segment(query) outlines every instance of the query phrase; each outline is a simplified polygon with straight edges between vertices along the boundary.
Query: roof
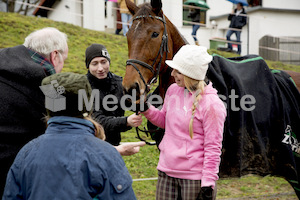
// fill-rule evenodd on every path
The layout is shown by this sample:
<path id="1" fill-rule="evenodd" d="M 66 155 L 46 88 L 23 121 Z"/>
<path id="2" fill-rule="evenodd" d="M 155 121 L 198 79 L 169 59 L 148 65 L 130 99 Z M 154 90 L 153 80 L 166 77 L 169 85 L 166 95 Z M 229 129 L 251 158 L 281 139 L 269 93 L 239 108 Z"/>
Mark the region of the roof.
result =
<path id="1" fill-rule="evenodd" d="M 57 0 L 41 0 L 39 4 L 39 7 L 38 7 L 34 10 L 33 15 L 38 16 L 47 17 L 47 16 L 49 9 L 44 9 L 43 7 L 51 8 L 53 5 Z"/>
<path id="2" fill-rule="evenodd" d="M 254 6 L 256 7 L 251 7 L 246 10 L 247 14 L 248 14 L 259 11 L 269 11 L 281 13 L 287 12 L 290 13 L 295 13 L 300 14 L 300 10 L 298 9 L 286 9 L 274 8 L 270 8 L 259 6 Z M 211 15 L 210 20 L 214 20 L 226 17 L 227 19 L 228 15 L 229 14 L 222 14 L 224 15 L 212 16 Z"/>

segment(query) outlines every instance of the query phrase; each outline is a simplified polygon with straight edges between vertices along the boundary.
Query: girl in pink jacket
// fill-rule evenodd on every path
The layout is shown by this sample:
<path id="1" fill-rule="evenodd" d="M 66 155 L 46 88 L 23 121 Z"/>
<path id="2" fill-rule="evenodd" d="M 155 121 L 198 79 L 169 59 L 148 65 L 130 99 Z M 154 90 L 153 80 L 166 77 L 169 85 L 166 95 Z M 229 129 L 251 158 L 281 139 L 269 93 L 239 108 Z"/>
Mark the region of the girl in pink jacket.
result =
<path id="1" fill-rule="evenodd" d="M 217 95 L 217 91 L 213 88 L 212 83 L 206 84 L 204 80 L 208 68 L 208 64 L 212 61 L 212 56 L 207 53 L 207 48 L 194 45 L 184 45 L 177 53 L 172 60 L 167 60 L 166 64 L 173 68 L 172 74 L 176 83 L 172 84 L 168 89 L 164 100 L 164 104 L 161 110 L 160 110 L 149 104 L 149 109 L 143 113 L 147 119 L 157 126 L 165 129 L 164 137 L 159 146 L 160 152 L 158 167 L 158 178 L 156 196 L 156 200 L 177 199 L 215 199 L 216 193 L 215 183 L 218 177 L 222 144 L 224 123 L 226 116 L 226 110 L 224 104 Z"/>

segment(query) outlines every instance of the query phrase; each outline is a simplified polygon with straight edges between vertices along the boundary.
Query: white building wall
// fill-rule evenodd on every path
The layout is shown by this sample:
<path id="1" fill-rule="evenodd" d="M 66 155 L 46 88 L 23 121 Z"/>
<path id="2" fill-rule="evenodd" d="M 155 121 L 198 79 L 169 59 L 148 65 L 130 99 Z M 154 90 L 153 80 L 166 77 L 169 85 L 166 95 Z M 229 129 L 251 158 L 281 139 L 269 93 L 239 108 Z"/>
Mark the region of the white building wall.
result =
<path id="1" fill-rule="evenodd" d="M 183 11 L 182 6 L 182 0 L 162 0 L 162 5 L 163 5 L 162 9 L 164 13 L 169 19 L 177 28 L 181 28 L 183 23 L 182 22 Z"/>
<path id="2" fill-rule="evenodd" d="M 56 9 L 53 11 L 49 11 L 48 14 L 48 18 L 53 20 L 56 21 L 60 21 L 73 24 L 75 25 L 82 26 L 82 17 L 81 8 L 82 4 L 77 1 L 71 0 L 65 0 L 63 1 L 57 1 L 52 7 Z"/>
<path id="3" fill-rule="evenodd" d="M 105 19 L 105 28 L 115 29 L 116 27 L 117 19 L 116 12 L 117 4 L 116 2 L 108 1 L 107 2 L 106 9 L 107 11 L 107 15 Z"/>
<path id="4" fill-rule="evenodd" d="M 300 14 L 296 15 L 292 13 L 286 12 L 280 12 L 280 14 L 277 12 L 262 11 L 251 14 L 250 19 L 250 25 L 249 29 L 250 35 L 250 53 L 254 53 L 259 54 L 259 41 L 262 37 L 266 35 L 270 35 L 276 37 L 291 36 L 295 36 L 300 37 L 300 26 L 296 25 L 300 23 Z"/>
<path id="5" fill-rule="evenodd" d="M 212 16 L 217 16 L 229 13 L 231 12 L 234 6 L 235 5 L 230 2 L 225 0 L 206 0 L 207 3 L 210 8 L 207 12 L 207 23 L 211 23 L 209 21 L 209 17 Z"/>
<path id="6" fill-rule="evenodd" d="M 285 1 L 281 0 L 263 0 L 262 2 L 262 6 L 264 7 L 271 8 L 288 9 L 298 9 L 299 11 L 300 7 L 300 1 L 298 0 L 289 0 Z"/>
<path id="7" fill-rule="evenodd" d="M 211 38 L 212 34 L 215 31 L 205 27 L 200 27 L 200 28 L 197 32 L 197 38 L 198 40 L 200 45 L 209 48 L 210 46 L 209 42 L 209 38 Z M 178 30 L 180 31 L 180 32 L 185 38 L 189 43 L 190 44 L 195 44 L 191 34 L 192 32 L 192 26 L 184 26 Z"/>
<path id="8" fill-rule="evenodd" d="M 0 12 L 7 12 L 7 6 L 5 2 L 0 2 Z"/>
<path id="9" fill-rule="evenodd" d="M 105 1 L 103 0 L 84 0 L 83 3 L 83 28 L 85 28 L 98 31 L 105 31 Z"/>

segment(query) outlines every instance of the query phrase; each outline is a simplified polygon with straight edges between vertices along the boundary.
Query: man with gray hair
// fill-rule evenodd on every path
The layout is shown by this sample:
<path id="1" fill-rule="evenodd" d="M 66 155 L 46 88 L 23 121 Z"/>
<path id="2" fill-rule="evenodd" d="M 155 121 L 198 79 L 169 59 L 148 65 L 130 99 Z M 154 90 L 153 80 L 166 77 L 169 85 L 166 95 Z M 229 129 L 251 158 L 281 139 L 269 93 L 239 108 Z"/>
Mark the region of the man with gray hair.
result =
<path id="1" fill-rule="evenodd" d="M 67 35 L 54 28 L 48 27 L 33 32 L 27 36 L 23 45 L 8 48 L 0 49 L 0 89 L 1 93 L 0 98 L 0 184 L 0 198 L 2 195 L 7 173 L 16 155 L 23 145 L 34 138 L 44 133 L 46 126 L 43 120 L 45 111 L 44 100 L 44 96 L 39 87 L 43 78 L 52 74 L 59 73 L 62 69 L 68 54 Z"/>
<path id="2" fill-rule="evenodd" d="M 1 93 L 0 98 L 0 186 L 0 198 L 2 195 L 6 180 L 7 173 L 17 154 L 22 147 L 31 140 L 44 133 L 46 128 L 46 124 L 43 119 L 46 112 L 44 101 L 45 97 L 39 87 L 44 78 L 53 74 L 61 72 L 64 65 L 64 62 L 68 55 L 67 35 L 52 27 L 47 27 L 33 32 L 26 37 L 24 44 L 15 47 L 0 49 L 0 89 Z M 128 142 L 115 147 L 122 156 L 128 156 L 139 152 L 140 147 L 146 144 L 143 142 Z"/>

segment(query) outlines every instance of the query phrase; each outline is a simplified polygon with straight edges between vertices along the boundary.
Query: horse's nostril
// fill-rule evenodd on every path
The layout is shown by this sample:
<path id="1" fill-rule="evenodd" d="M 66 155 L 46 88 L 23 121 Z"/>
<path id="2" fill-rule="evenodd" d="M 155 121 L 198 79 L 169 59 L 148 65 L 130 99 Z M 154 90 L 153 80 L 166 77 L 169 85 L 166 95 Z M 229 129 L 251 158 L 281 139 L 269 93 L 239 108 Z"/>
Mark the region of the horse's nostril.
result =
<path id="1" fill-rule="evenodd" d="M 125 89 L 124 87 L 123 91 L 125 95 L 129 95 L 136 99 L 137 100 L 139 99 L 140 93 L 140 88 L 138 83 L 134 83 L 129 89 Z"/>

